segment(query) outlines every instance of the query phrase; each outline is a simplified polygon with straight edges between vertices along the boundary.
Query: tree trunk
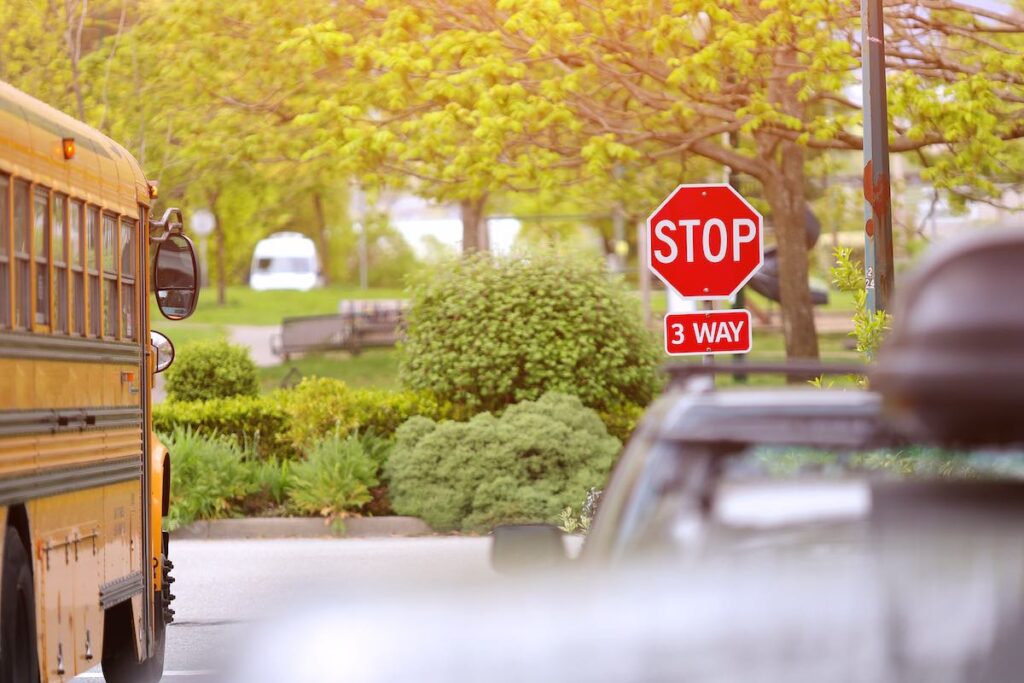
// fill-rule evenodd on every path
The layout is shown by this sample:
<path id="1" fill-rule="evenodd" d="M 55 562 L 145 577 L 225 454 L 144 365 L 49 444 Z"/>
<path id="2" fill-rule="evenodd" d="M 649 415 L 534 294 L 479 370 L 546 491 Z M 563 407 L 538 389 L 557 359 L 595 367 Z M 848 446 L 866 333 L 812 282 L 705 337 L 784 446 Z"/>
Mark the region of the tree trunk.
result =
<path id="1" fill-rule="evenodd" d="M 818 359 L 819 351 L 809 284 L 804 164 L 805 160 L 804 148 L 795 142 L 769 134 L 758 140 L 761 155 L 773 170 L 762 179 L 772 214 L 777 240 L 780 292 L 783 328 L 787 359 Z M 796 87 L 789 82 L 799 60 L 794 46 L 783 46 L 775 54 L 775 75 L 769 86 L 769 98 L 778 109 L 797 120 L 805 120 L 805 105 L 799 99 Z M 791 381 L 800 381 L 804 378 L 791 378 Z"/>
<path id="2" fill-rule="evenodd" d="M 211 203 L 211 209 L 215 218 L 215 238 L 216 262 L 217 284 L 217 304 L 222 306 L 226 304 L 226 277 L 225 254 L 225 243 L 224 226 L 220 216 L 216 209 L 215 203 Z"/>
<path id="3" fill-rule="evenodd" d="M 780 174 L 765 183 L 766 197 L 770 205 L 777 239 L 782 318 L 787 359 L 804 358 L 816 359 L 819 355 L 818 342 L 808 279 L 809 274 L 804 189 L 803 149 L 798 144 L 783 142 L 780 146 Z"/>
<path id="4" fill-rule="evenodd" d="M 487 251 L 489 247 L 487 243 L 486 224 L 484 220 L 484 209 L 486 201 L 486 196 L 463 201 L 460 204 L 463 233 L 463 253 L 467 254 L 478 251 Z"/>
<path id="5" fill-rule="evenodd" d="M 320 261 L 319 265 L 321 269 L 323 282 L 324 285 L 329 284 L 331 275 L 330 264 L 331 264 L 330 243 L 330 237 L 328 228 L 326 222 L 322 196 L 320 191 L 313 192 L 313 202 L 317 225 L 316 235 Z"/>

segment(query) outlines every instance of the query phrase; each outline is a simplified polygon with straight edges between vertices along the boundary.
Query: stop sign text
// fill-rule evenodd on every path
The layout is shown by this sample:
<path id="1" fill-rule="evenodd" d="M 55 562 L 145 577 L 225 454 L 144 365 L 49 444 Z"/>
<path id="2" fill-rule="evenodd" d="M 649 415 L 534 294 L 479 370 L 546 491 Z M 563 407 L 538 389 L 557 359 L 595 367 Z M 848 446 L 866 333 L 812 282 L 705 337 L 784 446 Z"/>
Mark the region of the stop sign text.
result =
<path id="1" fill-rule="evenodd" d="M 763 220 L 760 214 L 729 185 L 679 185 L 648 218 L 648 266 L 659 278 L 685 298 L 724 299 L 732 297 L 753 275 L 763 263 Z"/>

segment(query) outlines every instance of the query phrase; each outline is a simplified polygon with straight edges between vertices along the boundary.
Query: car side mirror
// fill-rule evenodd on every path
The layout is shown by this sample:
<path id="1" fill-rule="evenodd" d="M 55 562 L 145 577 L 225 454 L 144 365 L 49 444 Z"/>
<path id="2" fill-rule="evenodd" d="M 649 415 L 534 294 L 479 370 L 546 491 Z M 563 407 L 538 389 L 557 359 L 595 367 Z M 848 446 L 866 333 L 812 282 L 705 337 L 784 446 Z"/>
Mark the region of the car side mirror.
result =
<path id="1" fill-rule="evenodd" d="M 175 355 L 175 351 L 172 341 L 160 332 L 153 330 L 151 333 L 151 343 L 156 351 L 155 373 L 160 373 L 167 369 L 173 362 Z"/>
<path id="2" fill-rule="evenodd" d="M 195 309 L 199 294 L 198 268 L 194 249 L 190 240 L 182 234 L 170 234 L 165 240 L 160 242 L 156 252 L 154 271 L 154 289 L 156 293 L 157 304 L 162 314 L 169 320 L 181 320 L 190 316 Z"/>
<path id="3" fill-rule="evenodd" d="M 526 524 L 524 525 L 502 525 L 494 529 L 492 545 L 491 562 L 494 569 L 502 573 L 518 573 L 526 570 L 549 569 L 564 565 L 568 561 L 563 532 L 556 527 L 546 524 Z"/>

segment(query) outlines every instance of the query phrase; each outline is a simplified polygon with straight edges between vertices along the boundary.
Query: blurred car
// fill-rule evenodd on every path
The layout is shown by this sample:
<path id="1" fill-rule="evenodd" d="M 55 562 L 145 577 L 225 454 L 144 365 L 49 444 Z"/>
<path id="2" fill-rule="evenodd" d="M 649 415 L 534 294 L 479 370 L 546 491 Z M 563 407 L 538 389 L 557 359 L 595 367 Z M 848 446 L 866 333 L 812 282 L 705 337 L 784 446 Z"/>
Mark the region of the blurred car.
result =
<path id="1" fill-rule="evenodd" d="M 254 250 L 250 271 L 249 284 L 252 289 L 257 290 L 289 289 L 307 291 L 323 284 L 322 271 L 314 242 L 309 238 L 297 232 L 279 232 L 259 241 Z"/>

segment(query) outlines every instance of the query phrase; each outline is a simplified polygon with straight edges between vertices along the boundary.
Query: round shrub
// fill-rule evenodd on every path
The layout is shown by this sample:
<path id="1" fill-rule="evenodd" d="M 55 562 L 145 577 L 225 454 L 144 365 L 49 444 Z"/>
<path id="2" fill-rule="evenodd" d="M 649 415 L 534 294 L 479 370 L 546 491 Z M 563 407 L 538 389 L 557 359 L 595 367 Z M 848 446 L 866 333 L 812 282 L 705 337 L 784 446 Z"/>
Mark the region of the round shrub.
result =
<path id="1" fill-rule="evenodd" d="M 167 398 L 172 401 L 193 401 L 240 396 L 256 396 L 259 392 L 257 369 L 246 347 L 229 343 L 224 339 L 188 343 L 178 353 L 172 366 L 167 370 L 166 381 Z"/>
<path id="2" fill-rule="evenodd" d="M 396 442 L 385 467 L 392 505 L 396 513 L 419 516 L 437 530 L 485 531 L 501 523 L 554 522 L 565 507 L 578 504 L 592 487 L 601 487 L 622 444 L 608 433 L 596 412 L 584 406 L 576 396 L 548 392 L 537 401 L 525 401 L 511 406 L 499 417 L 483 412 L 467 422 L 437 422 L 421 417 L 413 417 L 396 431 Z"/>
<path id="3" fill-rule="evenodd" d="M 519 401 L 536 399 L 548 390 L 578 395 L 585 405 L 601 410 L 620 404 L 647 404 L 653 395 L 658 352 L 652 335 L 643 326 L 638 301 L 606 272 L 601 263 L 567 258 L 548 253 L 494 259 L 486 256 L 459 260 L 414 283 L 401 374 L 407 388 L 433 391 L 438 397 L 473 412 L 496 411 Z"/>

